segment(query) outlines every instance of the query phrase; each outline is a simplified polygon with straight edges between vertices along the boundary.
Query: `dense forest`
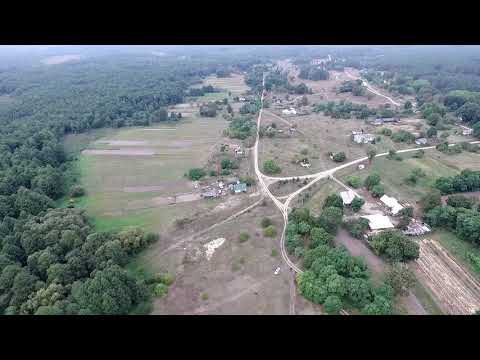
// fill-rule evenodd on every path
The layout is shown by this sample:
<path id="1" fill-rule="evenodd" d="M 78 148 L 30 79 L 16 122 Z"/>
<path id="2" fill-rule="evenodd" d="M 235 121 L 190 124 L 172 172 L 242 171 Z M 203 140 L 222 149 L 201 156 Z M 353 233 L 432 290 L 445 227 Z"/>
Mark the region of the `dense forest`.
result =
<path id="1" fill-rule="evenodd" d="M 180 102 L 193 93 L 188 89 L 203 77 L 216 72 L 220 67 L 228 71 L 245 65 L 247 70 L 250 62 L 229 58 L 207 58 L 200 60 L 180 60 L 176 57 L 162 57 L 122 55 L 114 57 L 96 57 L 89 60 L 52 66 L 30 66 L 9 68 L 0 71 L 0 202 L 0 314 L 127 314 L 145 302 L 154 291 L 162 291 L 163 279 L 138 279 L 122 269 L 132 256 L 156 239 L 156 235 L 143 233 L 140 229 L 117 233 L 96 233 L 91 220 L 80 210 L 67 208 L 55 210 L 55 201 L 70 192 L 72 160 L 65 154 L 62 144 L 63 135 L 77 133 L 96 128 L 149 124 L 168 119 L 166 107 Z M 216 91 L 208 86 L 195 91 L 202 93 Z"/>

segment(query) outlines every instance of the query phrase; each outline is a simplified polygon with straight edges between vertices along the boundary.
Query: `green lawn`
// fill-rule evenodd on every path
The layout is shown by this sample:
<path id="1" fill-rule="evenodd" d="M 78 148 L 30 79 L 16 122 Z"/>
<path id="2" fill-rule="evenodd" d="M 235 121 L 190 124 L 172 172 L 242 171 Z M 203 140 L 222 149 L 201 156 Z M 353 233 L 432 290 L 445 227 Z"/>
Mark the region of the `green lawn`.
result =
<path id="1" fill-rule="evenodd" d="M 430 157 L 426 151 L 425 157 L 421 159 L 413 158 L 411 154 L 399 154 L 404 159 L 401 161 L 393 160 L 383 157 L 374 159 L 371 166 L 362 171 L 355 171 L 356 167 L 352 167 L 339 173 L 342 180 L 346 181 L 346 177 L 352 173 L 358 176 L 363 180 L 371 173 L 376 172 L 380 175 L 382 184 L 384 185 L 386 193 L 399 199 L 400 201 L 413 203 L 418 200 L 428 191 L 432 188 L 436 179 L 442 176 L 451 176 L 459 173 L 458 169 L 445 164 L 440 160 Z M 405 178 L 416 168 L 420 168 L 425 172 L 426 176 L 419 179 L 416 185 L 405 184 Z"/>
<path id="2" fill-rule="evenodd" d="M 199 103 L 208 102 L 219 100 L 223 100 L 225 98 L 229 98 L 228 93 L 229 92 L 217 92 L 213 93 L 207 93 L 202 96 L 198 97 L 190 97 L 186 99 L 186 102 L 189 102 L 193 100 L 199 102 Z"/>

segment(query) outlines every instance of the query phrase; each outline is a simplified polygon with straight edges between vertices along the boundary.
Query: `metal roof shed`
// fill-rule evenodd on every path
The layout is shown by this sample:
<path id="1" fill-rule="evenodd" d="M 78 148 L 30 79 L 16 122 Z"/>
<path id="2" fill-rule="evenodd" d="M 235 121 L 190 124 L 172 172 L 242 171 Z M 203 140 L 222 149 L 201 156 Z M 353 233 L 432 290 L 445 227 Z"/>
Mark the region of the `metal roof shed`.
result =
<path id="1" fill-rule="evenodd" d="M 374 214 L 376 215 L 370 215 L 362 216 L 362 218 L 366 218 L 369 222 L 369 226 L 371 230 L 379 230 L 383 229 L 394 228 L 394 226 L 391 222 L 388 216 L 383 215 L 379 214 Z"/>

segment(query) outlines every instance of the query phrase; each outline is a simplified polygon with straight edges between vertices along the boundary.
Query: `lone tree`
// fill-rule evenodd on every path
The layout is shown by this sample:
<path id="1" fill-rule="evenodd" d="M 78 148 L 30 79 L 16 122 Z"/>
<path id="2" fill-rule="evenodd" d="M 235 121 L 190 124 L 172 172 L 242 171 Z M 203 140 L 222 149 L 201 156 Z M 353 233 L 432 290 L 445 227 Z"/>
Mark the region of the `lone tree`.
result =
<path id="1" fill-rule="evenodd" d="M 373 159 L 376 155 L 377 153 L 375 149 L 374 148 L 370 148 L 367 150 L 367 154 L 370 165 L 372 163 Z"/>

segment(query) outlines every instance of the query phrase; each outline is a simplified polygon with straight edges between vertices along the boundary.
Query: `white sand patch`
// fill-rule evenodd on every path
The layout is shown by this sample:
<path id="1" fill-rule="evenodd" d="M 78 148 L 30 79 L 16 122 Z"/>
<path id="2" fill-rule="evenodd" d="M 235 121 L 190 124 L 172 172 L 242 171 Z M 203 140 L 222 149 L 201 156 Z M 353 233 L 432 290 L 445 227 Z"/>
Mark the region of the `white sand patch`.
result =
<path id="1" fill-rule="evenodd" d="M 204 247 L 206 250 L 206 256 L 207 260 L 210 260 L 214 253 L 216 249 L 220 247 L 226 240 L 225 238 L 219 238 L 214 240 L 213 240 L 204 245 Z"/>

